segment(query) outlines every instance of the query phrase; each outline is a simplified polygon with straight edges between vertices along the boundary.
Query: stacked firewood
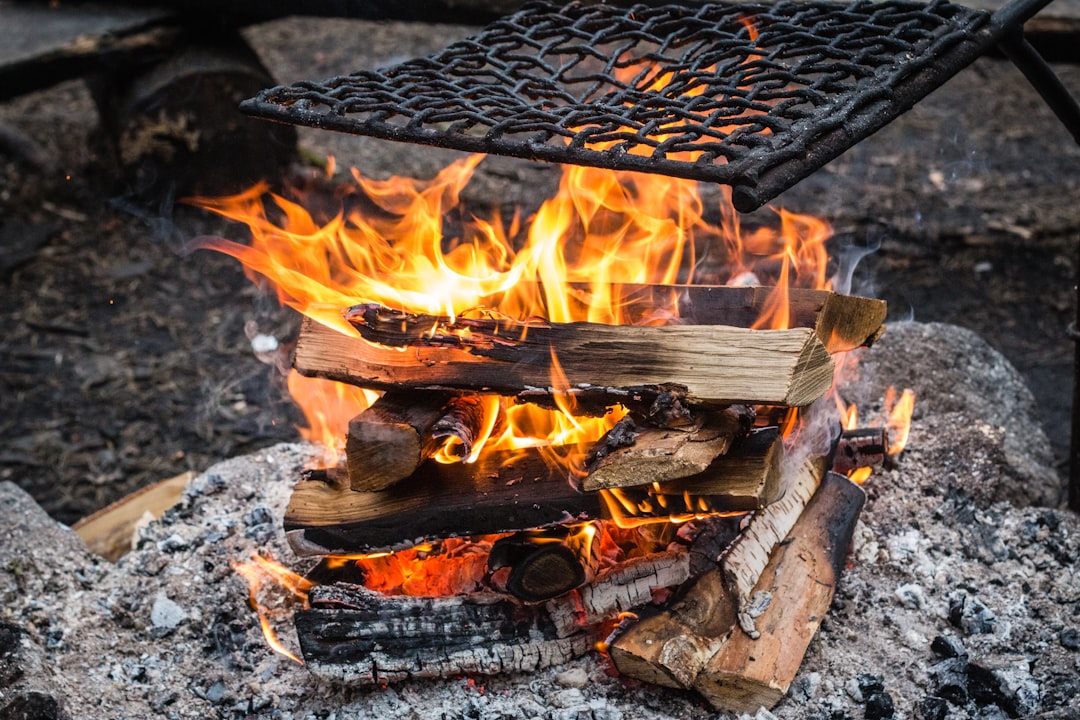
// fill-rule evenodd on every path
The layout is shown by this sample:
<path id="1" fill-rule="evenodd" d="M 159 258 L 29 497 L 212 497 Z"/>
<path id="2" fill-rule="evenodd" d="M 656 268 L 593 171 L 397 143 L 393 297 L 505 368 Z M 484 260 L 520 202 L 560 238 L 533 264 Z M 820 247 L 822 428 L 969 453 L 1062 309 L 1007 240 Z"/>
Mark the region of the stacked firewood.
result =
<path id="1" fill-rule="evenodd" d="M 660 326 L 514 321 L 490 315 L 449 319 L 364 304 L 345 313 L 355 337 L 307 321 L 297 344 L 294 365 L 300 372 L 384 391 L 381 398 L 349 424 L 346 466 L 310 472 L 297 484 L 284 522 L 294 550 L 305 555 L 339 555 L 403 549 L 429 540 L 509 533 L 490 551 L 491 570 L 511 565 L 510 580 L 500 591 L 447 598 L 386 597 L 344 581 L 316 587 L 296 621 L 306 660 L 315 672 L 349 682 L 382 683 L 406 677 L 526 670 L 564 661 L 591 648 L 603 623 L 619 613 L 648 607 L 658 589 L 671 588 L 674 600 L 634 622 L 626 620 L 610 638 L 610 654 L 620 672 L 664 685 L 696 689 L 720 709 L 750 709 L 774 703 L 786 689 L 828 604 L 861 503 L 862 491 L 842 476 L 826 472 L 834 460 L 825 451 L 805 458 L 787 455 L 778 420 L 821 397 L 833 381 L 833 354 L 869 344 L 883 331 L 884 302 L 820 291 L 688 286 L 641 286 L 635 293 L 679 294 L 679 323 Z M 636 517 L 747 513 L 742 531 L 731 543 L 703 551 L 711 562 L 695 570 L 684 547 L 597 570 L 593 560 L 559 542 L 535 544 L 521 531 L 546 530 L 555 537 L 569 524 L 610 518 L 621 506 Z M 494 394 L 596 416 L 619 404 L 629 411 L 594 447 L 576 477 L 548 465 L 538 451 L 482 451 L 473 463 L 442 463 L 431 460 L 440 451 L 468 457 L 477 439 L 498 423 L 484 397 Z M 865 432 L 840 445 L 837 468 L 880 460 L 884 438 Z M 787 315 L 787 330 L 751 329 L 769 302 Z"/>

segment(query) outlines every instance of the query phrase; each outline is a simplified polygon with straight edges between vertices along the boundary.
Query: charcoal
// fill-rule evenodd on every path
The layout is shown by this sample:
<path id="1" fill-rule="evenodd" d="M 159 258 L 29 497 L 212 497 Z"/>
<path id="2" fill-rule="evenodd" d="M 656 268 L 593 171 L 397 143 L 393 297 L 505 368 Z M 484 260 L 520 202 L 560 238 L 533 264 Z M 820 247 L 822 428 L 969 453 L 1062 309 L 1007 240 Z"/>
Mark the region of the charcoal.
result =
<path id="1" fill-rule="evenodd" d="M 964 705 L 968 700 L 968 664 L 966 658 L 951 658 L 942 661 L 928 668 L 927 672 L 931 685 L 931 689 L 935 696 L 942 698 L 955 705 Z"/>
<path id="2" fill-rule="evenodd" d="M 953 658 L 966 657 L 967 653 L 961 641 L 957 638 L 953 636 L 936 636 L 931 644 L 931 648 L 936 655 L 941 658 Z"/>
<path id="3" fill-rule="evenodd" d="M 918 704 L 918 712 L 922 720 L 944 720 L 948 716 L 949 708 L 949 703 L 941 697 L 927 696 Z"/>
<path id="4" fill-rule="evenodd" d="M 1041 692 L 1038 682 L 1031 676 L 1029 660 L 1022 656 L 992 657 L 971 660 L 968 670 L 970 691 L 973 698 L 980 705 L 995 705 L 1003 709 L 1012 717 L 1020 717 L 1035 713 L 1041 704 Z"/>

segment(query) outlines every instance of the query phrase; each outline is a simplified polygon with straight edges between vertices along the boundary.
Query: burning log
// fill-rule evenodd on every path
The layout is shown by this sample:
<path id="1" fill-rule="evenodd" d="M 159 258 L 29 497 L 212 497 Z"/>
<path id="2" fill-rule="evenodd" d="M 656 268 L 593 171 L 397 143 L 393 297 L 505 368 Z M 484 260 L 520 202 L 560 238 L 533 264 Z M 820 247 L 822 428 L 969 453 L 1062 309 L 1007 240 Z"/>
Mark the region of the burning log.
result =
<path id="1" fill-rule="evenodd" d="M 736 438 L 748 432 L 753 413 L 747 406 L 732 406 L 722 411 L 704 414 L 688 427 L 667 428 L 640 426 L 629 416 L 616 424 L 592 450 L 587 476 L 582 483 L 583 490 L 639 485 L 654 482 L 662 483 L 687 478 L 705 472 L 717 458 L 727 452 Z"/>
<path id="2" fill-rule="evenodd" d="M 887 430 L 883 427 L 867 427 L 869 428 L 846 429 L 840 435 L 833 457 L 832 471 L 845 476 L 855 469 L 866 467 L 880 467 L 887 461 L 889 444 Z"/>
<path id="3" fill-rule="evenodd" d="M 567 542 L 571 532 L 569 528 L 559 527 L 547 532 L 523 532 L 501 538 L 494 543 L 489 553 L 488 568 L 491 573 L 503 568 L 510 568 L 505 584 L 506 591 L 524 602 L 539 602 L 560 596 L 592 580 L 597 562 L 595 556 L 585 548 L 572 547 Z M 579 543 L 586 547 L 592 543 Z"/>
<path id="4" fill-rule="evenodd" d="M 736 442 L 729 453 L 714 458 L 701 472 L 669 481 L 662 475 L 677 476 L 679 468 L 686 468 L 689 462 L 685 457 L 673 458 L 648 454 L 655 446 L 641 454 L 628 453 L 617 455 L 612 463 L 601 463 L 599 468 L 588 475 L 583 482 L 583 489 L 589 490 L 600 487 L 616 487 L 629 488 L 657 482 L 661 494 L 678 496 L 688 493 L 692 496 L 707 496 L 713 498 L 717 506 L 729 511 L 751 511 L 759 509 L 776 500 L 784 455 L 783 441 L 776 426 L 757 429 Z"/>
<path id="5" fill-rule="evenodd" d="M 584 631 L 561 639 L 541 606 L 525 606 L 493 593 L 441 598 L 387 597 L 358 586 L 341 584 L 313 588 L 309 598 L 312 608 L 295 614 L 297 633 L 308 668 L 316 675 L 347 684 L 383 684 L 413 678 L 450 676 L 465 673 L 488 674 L 510 671 L 530 671 L 569 660 L 590 650 L 594 640 Z"/>
<path id="6" fill-rule="evenodd" d="M 557 373 L 554 356 L 569 387 L 640 388 L 653 391 L 676 390 L 691 404 L 719 406 L 740 403 L 803 406 L 818 398 L 831 385 L 833 364 L 825 345 L 812 328 L 781 330 L 755 330 L 718 325 L 614 326 L 585 323 L 557 323 L 458 318 L 453 324 L 446 318 L 396 312 L 380 306 L 367 305 L 352 309 L 349 318 L 363 338 L 350 337 L 308 319 L 304 321 L 293 364 L 300 373 L 372 388 L 452 389 L 496 392 L 513 395 L 536 388 L 548 388 Z M 409 353 L 398 352 L 394 347 L 409 347 Z"/>
<path id="7" fill-rule="evenodd" d="M 577 492 L 562 473 L 552 470 L 537 452 L 487 452 L 472 464 L 426 462 L 410 477 L 382 491 L 353 492 L 337 474 L 315 471 L 296 485 L 284 518 L 284 528 L 295 551 L 302 555 L 323 555 L 371 552 L 394 547 L 406 547 L 424 539 L 503 533 L 601 517 L 602 505 L 599 496 Z"/>
<path id="8" fill-rule="evenodd" d="M 776 547 L 752 591 L 761 601 L 756 609 L 757 639 L 742 631 L 738 604 L 721 569 L 700 576 L 670 608 L 630 627 L 611 643 L 610 654 L 622 674 L 666 686 L 697 689 L 717 711 L 729 712 L 752 712 L 760 706 L 771 708 L 785 694 L 798 669 L 808 645 L 829 606 L 865 496 L 861 488 L 840 475 L 829 472 L 784 541 Z"/>
<path id="9" fill-rule="evenodd" d="M 560 637 L 566 637 L 582 629 L 599 623 L 617 613 L 631 610 L 651 602 L 654 589 L 680 586 L 690 578 L 690 558 L 687 552 L 677 550 L 664 553 L 656 553 L 632 559 L 604 571 L 593 582 L 568 596 L 551 601 L 547 605 L 547 609 Z"/>
<path id="10" fill-rule="evenodd" d="M 467 455 L 481 430 L 484 414 L 482 401 L 476 396 L 456 396 L 446 393 L 427 393 L 400 391 L 389 391 L 349 423 L 346 451 L 350 488 L 359 491 L 381 490 L 413 474 L 424 460 L 435 454 L 447 439 L 456 439 L 459 453 Z"/>
<path id="11" fill-rule="evenodd" d="M 383 684 L 411 678 L 449 676 L 463 673 L 488 674 L 512 671 L 531 671 L 569 660 L 593 649 L 603 622 L 616 613 L 650 602 L 653 589 L 678 585 L 688 578 L 687 552 L 675 551 L 636 558 L 601 572 L 589 586 L 543 603 L 527 605 L 494 593 L 437 598 L 381 595 L 356 584 L 340 583 L 313 588 L 309 596 L 310 609 L 296 613 L 295 621 L 302 651 L 310 671 L 322 677 L 349 684 Z"/>
<path id="12" fill-rule="evenodd" d="M 475 463 L 444 464 L 427 461 L 409 478 L 381 491 L 359 492 L 351 490 L 343 473 L 336 471 L 310 471 L 295 487 L 284 518 L 284 528 L 294 551 L 301 555 L 327 555 L 372 552 L 411 546 L 422 540 L 514 532 L 606 517 L 612 512 L 599 493 L 582 493 L 572 487 L 564 471 L 549 467 L 537 449 L 494 451 L 482 454 Z M 693 506 L 687 506 L 684 488 L 646 487 L 622 489 L 618 503 L 626 512 L 643 518 L 717 511 L 739 511 L 760 505 L 760 495 L 751 500 L 742 489 L 730 494 L 717 482 L 709 493 L 693 498 Z"/>
<path id="13" fill-rule="evenodd" d="M 488 391 L 513 395 L 534 387 L 548 388 L 556 373 L 551 359 L 554 352 L 568 385 L 681 391 L 691 403 L 710 405 L 741 403 L 805 405 L 820 397 L 831 383 L 833 363 L 822 342 L 808 329 L 755 331 L 721 326 L 676 326 L 662 327 L 610 326 L 580 323 L 499 329 L 492 320 L 486 336 L 473 327 L 473 339 L 464 344 L 454 333 L 426 338 L 417 329 L 420 324 L 435 325 L 440 318 L 387 312 L 367 314 L 373 329 L 365 338 L 389 347 L 381 347 L 347 336 L 313 321 L 304 320 L 293 365 L 302 373 L 381 390 L 394 387 Z M 403 321 L 415 332 L 400 333 Z M 409 346 L 408 354 L 390 349 Z"/>

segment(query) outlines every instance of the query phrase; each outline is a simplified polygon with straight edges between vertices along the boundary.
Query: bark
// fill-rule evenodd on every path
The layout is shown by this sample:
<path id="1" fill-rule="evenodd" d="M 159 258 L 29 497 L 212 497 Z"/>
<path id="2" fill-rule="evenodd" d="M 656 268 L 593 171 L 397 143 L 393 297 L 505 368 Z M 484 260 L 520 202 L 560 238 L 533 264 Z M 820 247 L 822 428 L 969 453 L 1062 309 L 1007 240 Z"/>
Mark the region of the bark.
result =
<path id="1" fill-rule="evenodd" d="M 823 458 L 811 458 L 794 467 L 794 479 L 783 497 L 755 514 L 745 529 L 720 558 L 720 566 L 725 579 L 725 583 L 739 610 L 739 619 L 746 632 L 752 635 L 755 631 L 752 617 L 747 612 L 751 600 L 752 592 L 765 568 L 774 549 L 789 533 L 818 487 L 825 471 Z"/>

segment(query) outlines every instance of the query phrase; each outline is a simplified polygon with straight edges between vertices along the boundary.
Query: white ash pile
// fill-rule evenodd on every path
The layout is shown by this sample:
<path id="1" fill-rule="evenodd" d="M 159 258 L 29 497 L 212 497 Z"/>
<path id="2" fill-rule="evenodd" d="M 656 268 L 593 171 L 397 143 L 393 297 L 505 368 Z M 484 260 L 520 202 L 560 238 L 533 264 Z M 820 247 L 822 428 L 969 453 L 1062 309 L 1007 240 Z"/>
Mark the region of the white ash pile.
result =
<path id="1" fill-rule="evenodd" d="M 773 712 L 777 718 L 1003 718 L 1080 713 L 1080 524 L 1075 514 L 1048 507 L 1020 507 L 1032 501 L 1055 504 L 1062 490 L 1031 397 L 1008 362 L 971 333 L 946 325 L 894 324 L 874 348 L 863 353 L 858 378 L 844 387 L 844 398 L 870 410 L 888 384 L 915 388 L 918 398 L 910 442 L 898 469 L 874 476 L 850 563 L 831 610 L 788 697 Z M 247 599 L 247 586 L 229 566 L 258 552 L 294 564 L 279 527 L 290 488 L 311 449 L 302 446 L 283 446 L 221 463 L 191 482 L 179 505 L 142 531 L 137 548 L 114 565 L 89 555 L 75 534 L 51 521 L 29 497 L 8 482 L 0 490 L 0 718 L 350 718 L 649 719 L 713 717 L 694 696 L 609 676 L 606 661 L 597 654 L 531 675 L 411 682 L 383 690 L 342 689 L 319 684 L 301 667 L 267 649 Z"/>

